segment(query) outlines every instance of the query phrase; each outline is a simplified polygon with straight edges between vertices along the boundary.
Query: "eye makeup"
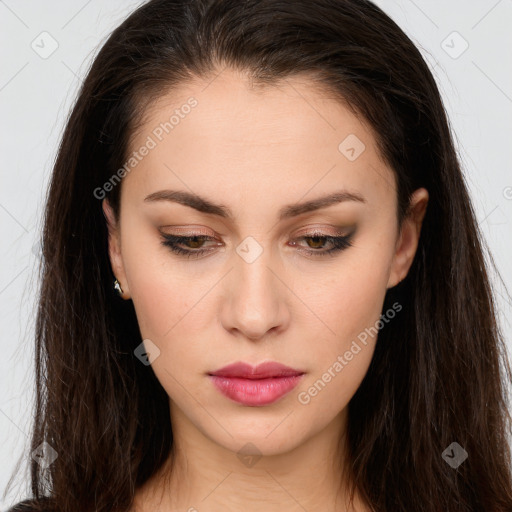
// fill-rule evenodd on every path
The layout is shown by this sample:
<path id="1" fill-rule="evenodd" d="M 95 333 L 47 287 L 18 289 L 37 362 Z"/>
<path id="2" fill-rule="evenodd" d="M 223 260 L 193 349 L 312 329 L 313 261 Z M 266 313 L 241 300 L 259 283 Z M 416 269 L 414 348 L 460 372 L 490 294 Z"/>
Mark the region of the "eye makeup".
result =
<path id="1" fill-rule="evenodd" d="M 334 236 L 325 234 L 318 230 L 315 230 L 311 232 L 294 239 L 289 244 L 294 247 L 299 247 L 299 251 L 309 256 L 320 257 L 332 256 L 346 249 L 352 245 L 351 240 L 354 234 L 354 231 L 348 235 L 340 236 Z M 192 258 L 196 258 L 210 253 L 215 252 L 215 247 L 223 244 L 212 237 L 200 234 L 184 236 L 180 235 L 161 233 L 162 239 L 161 243 L 175 254 L 181 257 Z M 211 248 L 204 248 L 204 244 L 211 241 L 216 243 Z M 308 248 L 299 245 L 297 241 L 304 241 L 308 244 Z M 327 244 L 330 248 L 324 249 Z"/>

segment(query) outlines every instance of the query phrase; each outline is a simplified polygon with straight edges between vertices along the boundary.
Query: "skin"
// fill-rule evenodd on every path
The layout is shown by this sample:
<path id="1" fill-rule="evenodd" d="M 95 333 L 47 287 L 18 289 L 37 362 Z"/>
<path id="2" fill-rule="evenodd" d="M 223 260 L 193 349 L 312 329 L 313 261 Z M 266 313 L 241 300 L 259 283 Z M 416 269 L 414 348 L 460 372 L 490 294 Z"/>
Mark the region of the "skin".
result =
<path id="1" fill-rule="evenodd" d="M 275 86 L 254 90 L 243 74 L 226 68 L 214 81 L 192 81 L 158 99 L 132 140 L 131 150 L 139 148 L 155 128 L 193 95 L 198 104 L 122 181 L 120 220 L 117 224 L 107 200 L 102 202 L 109 229 L 109 252 L 113 271 L 123 288 L 123 299 L 133 300 L 143 339 L 149 339 L 161 350 L 151 367 L 169 396 L 175 448 L 165 467 L 137 491 L 133 510 L 225 511 L 369 510 L 356 494 L 353 508 L 347 507 L 346 478 L 340 467 L 346 458 L 338 439 L 344 439 L 348 405 L 369 367 L 377 338 L 370 335 L 366 344 L 307 405 L 298 400 L 350 347 L 359 334 L 379 322 L 386 290 L 405 278 L 415 255 L 428 197 L 426 189 L 417 189 L 412 197 L 410 213 L 399 231 L 396 215 L 395 175 L 378 154 L 373 132 L 344 105 L 315 89 L 307 79 L 289 78 Z M 299 386 L 273 404 L 260 407 L 245 406 L 232 401 L 217 391 L 206 374 L 238 360 L 255 365 L 271 359 L 306 372 Z M 226 219 L 169 201 L 144 202 L 146 195 L 165 189 L 189 191 L 230 208 L 235 219 Z M 342 189 L 363 195 L 366 202 L 346 201 L 281 221 L 276 216 L 284 205 L 311 200 Z M 196 259 L 179 256 L 161 244 L 161 233 L 208 235 L 216 240 L 181 245 L 192 250 L 206 248 L 212 251 Z M 325 235 L 347 234 L 355 229 L 351 246 L 330 256 L 306 255 L 305 249 L 322 251 L 333 247 L 326 239 L 303 238 L 315 228 Z M 365 150 L 352 162 L 337 147 L 351 133 L 365 144 Z M 247 237 L 254 237 L 263 252 L 250 264 L 235 251 Z M 261 457 L 250 467 L 236 455 L 249 442 Z"/>

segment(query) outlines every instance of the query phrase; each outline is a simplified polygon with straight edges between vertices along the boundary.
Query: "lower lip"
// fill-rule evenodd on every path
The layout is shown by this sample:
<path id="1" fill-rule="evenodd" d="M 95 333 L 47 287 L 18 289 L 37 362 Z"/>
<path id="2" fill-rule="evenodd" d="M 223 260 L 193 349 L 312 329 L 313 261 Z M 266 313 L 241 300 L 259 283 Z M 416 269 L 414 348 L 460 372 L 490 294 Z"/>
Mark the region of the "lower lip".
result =
<path id="1" fill-rule="evenodd" d="M 251 379 L 231 377 L 224 377 L 209 375 L 212 381 L 219 391 L 232 400 L 243 405 L 252 406 L 264 406 L 275 402 L 285 395 L 297 386 L 303 375 L 259 379 Z"/>

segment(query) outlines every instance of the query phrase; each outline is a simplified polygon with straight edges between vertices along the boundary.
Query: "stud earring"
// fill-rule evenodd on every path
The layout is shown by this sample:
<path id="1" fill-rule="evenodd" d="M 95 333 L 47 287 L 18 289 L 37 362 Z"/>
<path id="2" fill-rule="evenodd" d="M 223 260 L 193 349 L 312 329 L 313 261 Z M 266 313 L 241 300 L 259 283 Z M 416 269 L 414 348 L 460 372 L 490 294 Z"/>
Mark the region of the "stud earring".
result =
<path id="1" fill-rule="evenodd" d="M 122 288 L 118 280 L 116 279 L 115 278 L 114 285 L 114 289 L 118 291 L 119 296 L 122 296 L 123 292 Z"/>

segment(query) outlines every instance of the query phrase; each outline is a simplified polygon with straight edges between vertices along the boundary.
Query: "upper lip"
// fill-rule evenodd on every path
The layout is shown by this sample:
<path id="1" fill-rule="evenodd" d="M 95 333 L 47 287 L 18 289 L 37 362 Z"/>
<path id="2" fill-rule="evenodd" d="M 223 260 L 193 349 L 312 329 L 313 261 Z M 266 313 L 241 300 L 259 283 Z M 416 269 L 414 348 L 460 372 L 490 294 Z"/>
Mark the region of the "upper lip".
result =
<path id="1" fill-rule="evenodd" d="M 275 377 L 281 377 L 302 375 L 304 372 L 287 366 L 277 362 L 263 362 L 255 367 L 247 363 L 241 362 L 236 362 L 213 372 L 209 373 L 209 375 L 228 377 L 234 377 L 250 379 L 259 379 Z"/>

